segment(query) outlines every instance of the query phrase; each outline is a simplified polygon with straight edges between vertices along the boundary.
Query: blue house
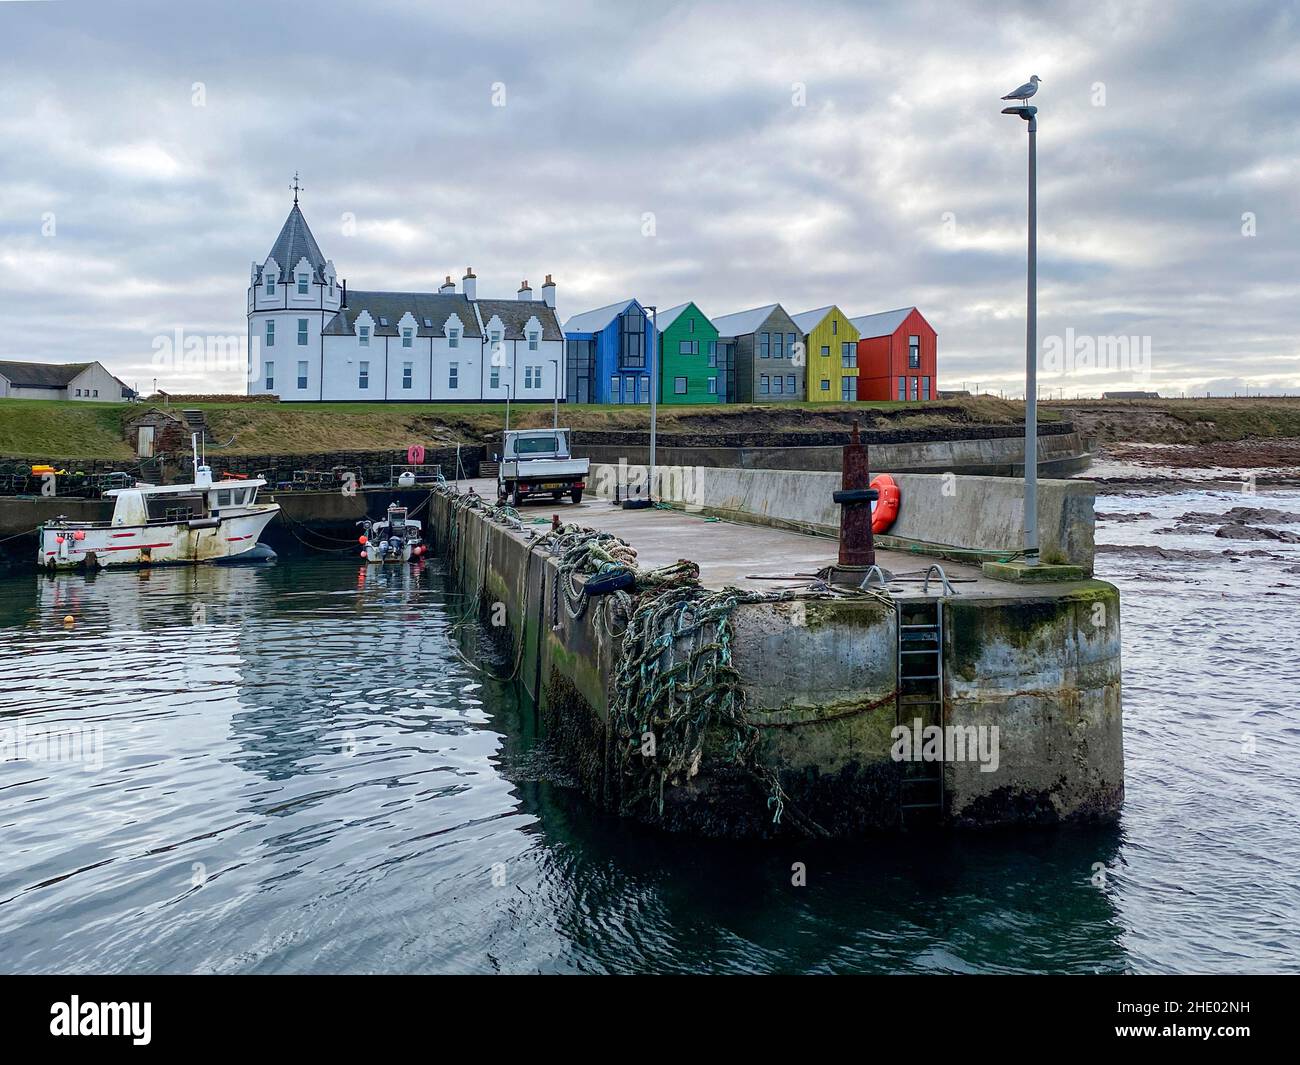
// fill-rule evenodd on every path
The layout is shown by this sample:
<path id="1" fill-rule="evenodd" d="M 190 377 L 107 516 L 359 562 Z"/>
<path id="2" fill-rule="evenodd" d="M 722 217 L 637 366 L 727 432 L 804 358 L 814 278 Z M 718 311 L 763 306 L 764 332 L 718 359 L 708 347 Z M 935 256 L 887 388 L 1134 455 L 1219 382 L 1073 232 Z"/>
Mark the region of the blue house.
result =
<path id="1" fill-rule="evenodd" d="M 566 347 L 567 401 L 574 403 L 620 404 L 649 403 L 651 383 L 649 363 L 652 351 L 656 350 L 657 337 L 651 319 L 639 302 L 632 299 L 572 316 L 564 325 Z"/>

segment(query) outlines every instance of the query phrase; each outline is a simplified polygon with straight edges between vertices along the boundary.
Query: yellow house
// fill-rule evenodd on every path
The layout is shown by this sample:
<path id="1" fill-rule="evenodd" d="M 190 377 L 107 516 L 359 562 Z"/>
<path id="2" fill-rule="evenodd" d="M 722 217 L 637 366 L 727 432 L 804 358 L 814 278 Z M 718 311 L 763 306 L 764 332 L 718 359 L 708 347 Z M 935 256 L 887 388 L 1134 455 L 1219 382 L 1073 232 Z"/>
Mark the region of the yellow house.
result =
<path id="1" fill-rule="evenodd" d="M 791 316 L 805 345 L 807 398 L 812 402 L 855 402 L 857 398 L 857 344 L 861 334 L 838 307 L 832 305 Z"/>

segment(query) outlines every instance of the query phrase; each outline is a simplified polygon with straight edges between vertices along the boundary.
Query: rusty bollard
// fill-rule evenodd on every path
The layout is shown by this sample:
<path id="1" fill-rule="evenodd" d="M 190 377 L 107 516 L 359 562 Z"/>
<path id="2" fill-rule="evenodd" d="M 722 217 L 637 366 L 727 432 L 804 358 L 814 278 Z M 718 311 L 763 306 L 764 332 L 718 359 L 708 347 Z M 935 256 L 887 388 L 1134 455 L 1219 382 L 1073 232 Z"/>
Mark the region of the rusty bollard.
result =
<path id="1" fill-rule="evenodd" d="M 841 508 L 838 566 L 844 568 L 869 568 L 875 564 L 871 503 L 878 498 L 877 490 L 870 488 L 869 457 L 866 446 L 861 442 L 857 421 L 852 426 L 851 442 L 843 448 L 842 489 L 833 493 L 833 499 Z"/>

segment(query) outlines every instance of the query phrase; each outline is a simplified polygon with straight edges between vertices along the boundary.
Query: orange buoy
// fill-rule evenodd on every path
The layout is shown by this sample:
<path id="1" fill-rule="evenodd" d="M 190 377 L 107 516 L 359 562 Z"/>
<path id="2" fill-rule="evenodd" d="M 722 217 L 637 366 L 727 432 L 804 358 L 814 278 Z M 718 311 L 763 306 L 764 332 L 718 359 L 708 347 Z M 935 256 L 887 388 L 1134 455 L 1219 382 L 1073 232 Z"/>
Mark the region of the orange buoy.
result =
<path id="1" fill-rule="evenodd" d="M 901 501 L 901 490 L 894 480 L 889 474 L 878 474 L 871 482 L 870 487 L 878 491 L 879 497 L 872 511 L 872 533 L 877 534 L 887 531 L 896 520 Z"/>
<path id="2" fill-rule="evenodd" d="M 73 615 L 68 614 L 63 619 L 63 623 L 66 625 L 71 625 L 75 623 Z"/>

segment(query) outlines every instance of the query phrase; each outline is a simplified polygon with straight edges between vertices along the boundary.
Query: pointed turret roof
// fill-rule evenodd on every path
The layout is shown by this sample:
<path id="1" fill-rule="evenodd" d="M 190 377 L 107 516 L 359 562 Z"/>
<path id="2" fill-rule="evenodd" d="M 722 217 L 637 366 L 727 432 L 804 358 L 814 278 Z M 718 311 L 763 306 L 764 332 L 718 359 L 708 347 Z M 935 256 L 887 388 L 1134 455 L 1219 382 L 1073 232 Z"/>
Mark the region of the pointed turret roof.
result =
<path id="1" fill-rule="evenodd" d="M 284 276 L 294 269 L 304 257 L 311 263 L 316 280 L 324 282 L 326 261 L 295 199 L 295 202 L 268 256 L 274 258 Z M 257 277 L 260 281 L 263 266 L 259 265 Z"/>

